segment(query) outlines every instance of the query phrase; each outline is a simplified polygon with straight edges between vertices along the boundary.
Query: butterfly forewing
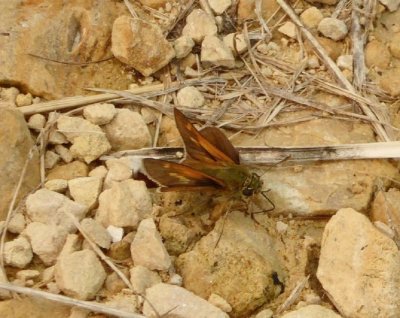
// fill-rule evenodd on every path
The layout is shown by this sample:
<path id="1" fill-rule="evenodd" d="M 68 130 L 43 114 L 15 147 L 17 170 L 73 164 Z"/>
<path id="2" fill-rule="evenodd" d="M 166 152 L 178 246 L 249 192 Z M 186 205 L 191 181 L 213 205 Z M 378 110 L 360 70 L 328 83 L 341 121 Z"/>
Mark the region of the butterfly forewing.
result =
<path id="1" fill-rule="evenodd" d="M 233 155 L 231 148 L 227 153 L 224 151 L 230 147 L 226 147 L 226 143 L 230 143 L 228 139 L 224 136 L 223 140 L 219 137 L 224 134 L 217 129 L 220 134 L 211 140 L 208 140 L 202 133 L 198 131 L 190 121 L 184 116 L 182 112 L 175 108 L 174 112 L 176 124 L 184 143 L 186 150 L 186 154 L 189 159 L 195 160 L 206 163 L 213 163 L 219 165 L 234 164 L 238 163 L 238 155 Z M 225 146 L 221 149 L 216 145 L 212 143 L 214 142 L 218 143 L 222 141 Z M 209 135 L 209 131 L 206 130 L 205 134 Z"/>
<path id="2" fill-rule="evenodd" d="M 223 181 L 187 166 L 182 164 L 156 159 L 146 158 L 148 159 L 143 159 L 143 165 L 149 177 L 161 185 L 163 191 L 191 191 L 211 189 L 222 189 L 226 187 Z"/>

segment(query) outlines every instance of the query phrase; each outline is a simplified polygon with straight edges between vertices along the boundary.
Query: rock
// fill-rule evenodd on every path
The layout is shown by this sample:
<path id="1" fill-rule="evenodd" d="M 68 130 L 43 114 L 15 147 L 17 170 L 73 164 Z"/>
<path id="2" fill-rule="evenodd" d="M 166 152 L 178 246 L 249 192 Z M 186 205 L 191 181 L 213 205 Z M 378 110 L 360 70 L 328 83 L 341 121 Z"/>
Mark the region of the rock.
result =
<path id="1" fill-rule="evenodd" d="M 118 294 L 113 296 L 110 300 L 106 301 L 104 304 L 112 308 L 118 309 L 127 312 L 134 313 L 138 313 L 138 312 L 140 306 L 139 305 L 138 296 L 134 295 L 124 294 Z"/>
<path id="2" fill-rule="evenodd" d="M 69 163 L 72 162 L 73 158 L 73 156 L 70 150 L 67 148 L 61 145 L 56 145 L 54 149 L 55 149 L 55 151 L 65 163 Z"/>
<path id="3" fill-rule="evenodd" d="M 171 275 L 169 280 L 168 283 L 172 285 L 182 286 L 183 282 L 183 278 L 178 274 L 174 274 L 172 275 Z"/>
<path id="4" fill-rule="evenodd" d="M 123 237 L 124 232 L 123 228 L 119 227 L 114 227 L 116 226 L 109 225 L 106 230 L 110 234 L 111 238 L 111 239 L 113 243 L 121 241 Z"/>
<path id="5" fill-rule="evenodd" d="M 52 151 L 46 151 L 45 156 L 45 168 L 48 169 L 52 169 L 60 160 L 60 156 L 54 152 Z"/>
<path id="6" fill-rule="evenodd" d="M 314 29 L 318 27 L 319 24 L 323 18 L 323 15 L 321 11 L 316 7 L 313 6 L 308 8 L 301 13 L 300 18 L 303 23 L 306 27 L 310 29 Z"/>
<path id="7" fill-rule="evenodd" d="M 21 318 L 25 317 L 34 318 L 47 318 L 51 317 L 64 318 L 69 318 L 71 307 L 65 305 L 61 305 L 57 302 L 47 300 L 42 298 L 26 297 L 20 297 L 0 302 L 0 310 L 3 318 Z"/>
<path id="8" fill-rule="evenodd" d="M 309 305 L 283 315 L 282 318 L 318 318 L 322 317 L 327 318 L 341 318 L 341 316 L 333 311 L 329 309 L 319 305 Z"/>
<path id="9" fill-rule="evenodd" d="M 217 27 L 213 18 L 209 15 L 202 9 L 195 9 L 186 17 L 186 24 L 182 31 L 182 36 L 187 36 L 193 39 L 193 41 L 197 43 L 201 43 L 206 36 L 216 35 L 218 31 Z"/>
<path id="10" fill-rule="evenodd" d="M 32 261 L 33 255 L 31 245 L 29 241 L 24 237 L 18 237 L 11 241 L 6 242 L 4 246 L 4 256 L 5 264 L 11 266 L 19 268 L 24 268 Z"/>
<path id="11" fill-rule="evenodd" d="M 276 229 L 278 233 L 282 234 L 286 232 L 288 228 L 288 225 L 285 223 L 281 221 L 277 221 L 276 224 Z"/>
<path id="12" fill-rule="evenodd" d="M 247 317 L 259 307 L 275 298 L 281 291 L 281 285 L 274 285 L 274 276 L 282 280 L 283 272 L 273 246 L 273 242 L 266 232 L 249 218 L 238 212 L 230 212 L 224 224 L 220 218 L 213 231 L 199 241 L 192 250 L 179 256 L 175 264 L 184 281 L 184 287 L 203 298 L 207 298 L 213 293 L 219 295 L 233 307 L 232 316 Z M 251 263 L 251 271 L 247 270 Z"/>
<path id="13" fill-rule="evenodd" d="M 124 150 L 140 149 L 141 148 L 150 146 L 151 142 L 151 137 L 148 128 L 140 114 L 126 109 L 118 109 L 115 117 L 109 124 L 105 125 L 105 131 L 113 149 L 117 151 Z"/>
<path id="14" fill-rule="evenodd" d="M 340 1 L 338 0 L 308 0 L 308 2 L 314 4 L 314 3 L 319 4 L 331 5 L 335 5 Z"/>
<path id="15" fill-rule="evenodd" d="M 201 62 L 211 64 L 215 66 L 223 66 L 229 68 L 235 68 L 235 59 L 231 51 L 218 37 L 214 36 L 206 36 L 202 42 L 201 51 Z"/>
<path id="16" fill-rule="evenodd" d="M 399 8 L 400 2 L 399 0 L 379 0 L 380 3 L 386 7 L 387 7 L 390 12 L 395 12 Z"/>
<path id="17" fill-rule="evenodd" d="M 191 37 L 187 36 L 182 36 L 177 39 L 176 39 L 174 43 L 174 47 L 176 55 L 176 58 L 180 59 L 185 57 L 191 52 L 194 45 L 194 42 Z"/>
<path id="18" fill-rule="evenodd" d="M 57 166 L 50 171 L 49 172 L 47 176 L 47 180 L 58 179 L 71 180 L 80 177 L 86 177 L 88 174 L 88 166 L 84 163 L 80 161 L 73 161 L 73 162 L 63 165 L 61 165 Z"/>
<path id="19" fill-rule="evenodd" d="M 107 175 L 106 175 L 104 183 L 104 188 L 107 189 L 111 188 L 114 182 L 118 182 L 130 179 L 132 176 L 132 172 L 131 168 L 124 163 L 113 160 L 111 161 L 115 161 L 111 164 L 107 164 L 107 163 L 112 160 L 109 160 L 105 162 L 108 168 L 108 170 Z"/>
<path id="20" fill-rule="evenodd" d="M 400 231 L 400 191 L 396 189 L 392 188 L 386 192 L 380 191 L 376 193 L 375 198 L 372 204 L 371 209 L 371 213 L 370 217 L 372 222 L 381 222 L 385 224 L 395 233 L 396 240 L 400 239 L 399 235 Z"/>
<path id="21" fill-rule="evenodd" d="M 143 5 L 156 9 L 161 8 L 159 7 L 164 7 L 168 2 L 168 0 L 139 0 L 139 2 Z"/>
<path id="22" fill-rule="evenodd" d="M 167 251 L 164 246 L 160 235 L 152 218 L 148 218 L 141 221 L 138 227 L 137 232 L 131 245 L 131 255 L 135 265 L 142 265 L 152 270 L 168 270 L 171 265 L 171 259 Z"/>
<path id="23" fill-rule="evenodd" d="M 143 312 L 145 316 L 154 317 L 154 312 L 152 308 L 148 303 L 149 302 L 153 305 L 158 312 L 167 312 L 173 308 L 174 308 L 174 317 L 179 318 L 184 318 L 188 317 L 195 318 L 211 317 L 216 318 L 228 318 L 228 315 L 218 308 L 187 290 L 181 287 L 161 283 L 151 287 L 146 290 L 146 297 L 148 301 L 144 303 Z"/>
<path id="24" fill-rule="evenodd" d="M 68 187 L 71 195 L 75 202 L 80 203 L 86 206 L 90 210 L 94 208 L 97 204 L 99 195 L 101 191 L 102 185 L 102 180 L 97 177 L 84 177 L 80 178 L 73 179 L 68 181 Z"/>
<path id="25" fill-rule="evenodd" d="M 29 119 L 27 124 L 30 129 L 33 129 L 39 131 L 45 126 L 46 122 L 46 118 L 41 114 L 33 114 Z"/>
<path id="26" fill-rule="evenodd" d="M 19 94 L 19 90 L 15 87 L 11 87 L 9 88 L 4 88 L 0 93 L 0 98 L 2 101 L 9 102 L 11 105 L 16 106 L 16 98 L 18 95 Z"/>
<path id="27" fill-rule="evenodd" d="M 273 316 L 273 311 L 269 309 L 266 309 L 261 311 L 253 318 L 272 318 Z"/>
<path id="28" fill-rule="evenodd" d="M 55 277 L 57 285 L 66 295 L 82 300 L 93 299 L 102 286 L 106 277 L 106 273 L 101 263 L 94 252 L 90 250 L 81 250 L 59 258 L 55 267 Z"/>
<path id="29" fill-rule="evenodd" d="M 321 251 L 317 273 L 317 277 L 339 311 L 345 316 L 358 318 L 381 317 L 395 317 L 400 315 L 400 306 L 398 302 L 400 286 L 400 253 L 395 243 L 372 225 L 368 218 L 352 209 L 347 208 L 339 210 L 330 220 L 326 226 L 322 237 Z"/>
<path id="30" fill-rule="evenodd" d="M 283 34 L 291 38 L 295 39 L 297 35 L 296 34 L 296 27 L 294 23 L 290 21 L 286 21 L 283 25 L 278 28 L 278 31 Z"/>
<path id="31" fill-rule="evenodd" d="M 68 142 L 65 136 L 61 133 L 56 130 L 52 129 L 51 128 L 49 135 L 49 137 L 48 141 L 50 144 L 59 145 L 64 144 Z"/>
<path id="32" fill-rule="evenodd" d="M 123 63 L 130 65 L 145 76 L 149 76 L 167 65 L 175 56 L 175 52 L 171 44 L 167 41 L 158 25 L 147 22 L 141 19 L 136 19 L 129 16 L 121 16 L 114 21 L 112 33 L 112 52 L 115 57 Z"/>
<path id="33" fill-rule="evenodd" d="M 11 218 L 7 228 L 8 232 L 15 234 L 20 234 L 25 228 L 25 226 L 26 224 L 24 215 L 21 213 L 15 213 Z"/>
<path id="34" fill-rule="evenodd" d="M 116 272 L 112 272 L 112 273 L 108 275 L 105 281 L 105 287 L 107 290 L 109 292 L 113 294 L 119 293 L 122 289 L 126 288 L 126 284 L 124 282 L 118 275 Z M 123 272 L 127 277 L 129 274 L 130 273 L 126 270 L 123 270 Z"/>
<path id="35" fill-rule="evenodd" d="M 385 71 L 384 71 L 378 83 L 380 88 L 387 93 L 393 97 L 396 97 L 400 95 L 400 67 L 394 67 L 390 69 Z"/>
<path id="36" fill-rule="evenodd" d="M 111 189 L 106 190 L 101 193 L 99 197 L 99 205 L 96 217 L 99 222 L 105 227 L 111 225 L 119 227 L 126 227 L 128 226 L 137 227 L 138 223 L 144 218 L 150 216 L 152 209 L 152 204 L 150 195 L 144 182 L 130 179 L 113 185 Z"/>
<path id="37" fill-rule="evenodd" d="M 226 300 L 216 294 L 211 294 L 208 299 L 208 302 L 219 308 L 223 311 L 228 313 L 232 311 L 232 308 Z"/>
<path id="38" fill-rule="evenodd" d="M 224 45 L 225 44 L 233 53 L 237 54 L 241 54 L 244 53 L 247 49 L 247 45 L 243 34 L 231 33 L 227 35 L 223 38 Z"/>
<path id="39" fill-rule="evenodd" d="M 388 69 L 390 64 L 391 57 L 390 52 L 386 45 L 383 43 L 377 40 L 373 40 L 368 43 L 365 48 L 365 60 L 366 66 L 370 68 L 374 66 L 375 66 L 382 69 Z"/>
<path id="40" fill-rule="evenodd" d="M 339 56 L 343 54 L 344 49 L 344 45 L 343 42 L 339 42 L 323 37 L 317 36 L 315 37 L 321 45 L 325 50 L 328 55 L 332 60 L 336 61 Z M 305 44 L 305 47 L 309 53 L 310 54 L 314 54 L 314 51 L 308 42 L 306 40 Z"/>
<path id="41" fill-rule="evenodd" d="M 389 46 L 390 52 L 395 58 L 400 59 L 400 33 L 395 33 L 391 39 L 390 42 Z"/>
<path id="42" fill-rule="evenodd" d="M 40 272 L 36 270 L 21 270 L 16 273 L 17 280 L 18 279 L 22 281 L 26 281 L 32 279 L 38 278 L 40 276 Z"/>
<path id="43" fill-rule="evenodd" d="M 179 255 L 186 251 L 193 242 L 195 237 L 195 232 L 184 225 L 185 224 L 180 223 L 178 219 L 174 218 L 170 218 L 165 216 L 161 216 L 159 225 L 160 233 L 164 240 L 164 244 L 166 248 L 171 255 Z"/>
<path id="44" fill-rule="evenodd" d="M 95 125 L 84 119 L 76 117 L 71 117 L 62 115 L 57 121 L 57 127 L 67 138 L 72 144 L 70 151 L 75 158 L 82 159 L 87 163 L 91 162 L 107 152 L 111 149 L 111 146 L 102 130 L 99 126 Z"/>
<path id="45" fill-rule="evenodd" d="M 0 40 L 0 57 L 1 63 L 0 83 L 11 83 L 33 94 L 50 100 L 70 96 L 74 96 L 87 94 L 86 87 L 106 87 L 112 89 L 125 89 L 131 80 L 126 74 L 125 66 L 110 59 L 110 40 L 112 23 L 116 17 L 126 10 L 124 4 L 116 2 L 109 6 L 102 6 L 91 0 L 86 1 L 72 0 L 66 3 L 44 0 L 39 3 L 10 3 L 1 7 L 2 17 L 0 24 L 0 29 L 12 32 L 13 36 L 2 36 Z M 25 53 L 28 46 L 31 53 L 40 57 L 34 57 Z M 85 64 L 84 67 L 70 66 L 79 63 Z M 57 63 L 44 60 L 43 58 L 61 62 Z"/>
<path id="46" fill-rule="evenodd" d="M 70 213 L 80 220 L 85 216 L 88 211 L 87 206 L 73 201 L 67 197 L 59 193 L 45 189 L 41 189 L 28 196 L 26 203 L 27 214 L 33 222 L 40 222 L 51 225 L 60 225 L 65 228 L 68 232 L 72 233 L 76 231 L 76 228 L 71 219 L 67 213 Z"/>
<path id="47" fill-rule="evenodd" d="M 65 242 L 59 255 L 59 257 L 63 257 L 65 255 L 69 255 L 81 249 L 82 247 L 81 241 L 78 235 L 76 234 L 68 234 Z"/>
<path id="48" fill-rule="evenodd" d="M 341 20 L 334 18 L 329 18 L 329 17 L 321 20 L 318 26 L 318 31 L 324 35 L 322 36 L 324 36 L 331 39 L 335 41 L 339 41 L 345 38 L 348 32 L 348 29 L 345 23 Z"/>
<path id="49" fill-rule="evenodd" d="M 17 106 L 18 107 L 27 106 L 32 104 L 32 96 L 29 92 L 28 94 L 18 94 L 16 98 L 15 102 Z"/>
<path id="50" fill-rule="evenodd" d="M 222 15 L 232 4 L 232 0 L 208 0 L 209 5 L 214 12 L 214 13 L 218 15 Z"/>
<path id="51" fill-rule="evenodd" d="M 34 222 L 29 224 L 23 233 L 23 235 L 27 236 L 31 244 L 33 252 L 42 260 L 45 265 L 53 265 L 64 244 L 68 233 L 64 227 L 56 225 L 51 225 L 45 224 L 38 222 Z"/>
<path id="52" fill-rule="evenodd" d="M 8 291 L 1 289 L 0 290 L 0 300 L 3 300 L 11 298 L 11 293 Z M 3 268 L 0 268 L 0 283 L 9 283 L 8 279 L 5 273 Z M 2 305 L 3 303 L 4 305 L 4 301 L 0 301 L 0 309 Z M 3 313 L 3 311 L 0 311 L 1 312 Z"/>
<path id="53" fill-rule="evenodd" d="M 318 57 L 314 55 L 313 55 L 309 56 L 309 57 L 307 61 L 307 67 L 311 69 L 315 69 L 320 67 L 320 65 Z"/>
<path id="54" fill-rule="evenodd" d="M 339 56 L 336 62 L 337 66 L 342 70 L 348 69 L 346 70 L 352 70 L 353 68 L 353 55 L 342 55 L 340 56 Z"/>
<path id="55" fill-rule="evenodd" d="M 144 294 L 145 290 L 150 287 L 159 283 L 161 283 L 161 279 L 159 275 L 157 273 L 152 271 L 145 267 L 140 265 L 139 265 L 132 267 L 130 270 L 130 280 L 135 292 L 139 294 Z"/>
<path id="56" fill-rule="evenodd" d="M 197 107 L 201 107 L 205 104 L 205 99 L 203 95 L 196 87 L 190 86 L 186 86 L 178 91 L 177 96 L 177 100 L 179 105 L 183 106 L 196 108 Z"/>
<path id="57" fill-rule="evenodd" d="M 44 185 L 44 187 L 48 190 L 60 193 L 65 193 L 68 188 L 68 181 L 63 179 L 54 179 L 47 181 Z"/>
<path id="58" fill-rule="evenodd" d="M 0 169 L 3 177 L 0 183 L 0 221 L 4 220 L 6 216 L 22 170 L 25 163 L 28 159 L 29 153 L 34 146 L 30 133 L 23 116 L 19 111 L 11 109 L 0 109 Z M 40 182 L 40 171 L 39 158 L 37 152 L 33 150 L 33 157 L 29 162 L 26 171 L 25 177 L 23 181 L 17 197 L 16 206 L 21 198 L 25 197 L 28 193 L 36 188 Z"/>
<path id="59" fill-rule="evenodd" d="M 255 0 L 239 0 L 237 12 L 238 19 L 241 24 L 244 20 L 255 19 L 257 18 L 255 12 Z M 266 21 L 270 20 L 276 12 L 280 7 L 275 0 L 261 0 L 261 13 L 263 17 Z"/>
<path id="60" fill-rule="evenodd" d="M 104 166 L 97 166 L 97 167 L 90 171 L 89 174 L 90 177 L 96 177 L 102 179 L 104 179 L 105 178 L 108 171 L 107 170 Z"/>
<path id="61" fill-rule="evenodd" d="M 81 225 L 86 234 L 87 234 L 92 241 L 102 248 L 107 249 L 109 249 L 111 244 L 111 236 L 103 226 L 94 220 L 90 218 L 86 218 L 81 221 Z"/>
<path id="62" fill-rule="evenodd" d="M 90 122 L 95 125 L 103 125 L 108 123 L 112 120 L 116 113 L 116 110 L 114 105 L 113 104 L 105 103 L 96 103 L 98 104 L 93 104 L 85 107 L 83 111 L 83 117 Z"/>
<path id="63" fill-rule="evenodd" d="M 53 280 L 54 278 L 54 266 L 51 266 L 44 269 L 41 275 L 41 280 L 45 283 L 47 283 Z"/>

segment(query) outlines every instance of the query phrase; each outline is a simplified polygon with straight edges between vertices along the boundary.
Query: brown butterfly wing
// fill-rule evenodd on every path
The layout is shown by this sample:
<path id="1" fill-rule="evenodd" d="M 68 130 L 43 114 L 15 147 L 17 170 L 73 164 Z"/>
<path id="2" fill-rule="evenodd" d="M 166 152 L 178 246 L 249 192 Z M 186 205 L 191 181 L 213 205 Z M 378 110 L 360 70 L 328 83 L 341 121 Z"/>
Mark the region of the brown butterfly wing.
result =
<path id="1" fill-rule="evenodd" d="M 176 124 L 185 145 L 187 155 L 188 159 L 196 160 L 201 162 L 208 163 L 225 165 L 238 163 L 236 157 L 232 157 L 230 152 L 226 153 L 216 145 L 220 142 L 220 137 L 216 137 L 209 141 L 205 135 L 198 131 L 190 121 L 186 118 L 182 112 L 175 108 L 174 112 Z M 224 136 L 224 144 L 231 142 Z M 212 131 L 208 130 L 205 134 L 209 135 Z M 218 136 L 224 135 L 221 131 Z M 213 142 L 217 142 L 217 144 L 213 144 Z"/>
<path id="2" fill-rule="evenodd" d="M 143 165 L 149 178 L 150 178 L 158 183 L 162 186 L 162 191 L 190 191 L 216 189 L 221 189 L 225 188 L 224 182 L 220 180 L 185 165 L 158 159 L 147 158 L 143 160 Z"/>

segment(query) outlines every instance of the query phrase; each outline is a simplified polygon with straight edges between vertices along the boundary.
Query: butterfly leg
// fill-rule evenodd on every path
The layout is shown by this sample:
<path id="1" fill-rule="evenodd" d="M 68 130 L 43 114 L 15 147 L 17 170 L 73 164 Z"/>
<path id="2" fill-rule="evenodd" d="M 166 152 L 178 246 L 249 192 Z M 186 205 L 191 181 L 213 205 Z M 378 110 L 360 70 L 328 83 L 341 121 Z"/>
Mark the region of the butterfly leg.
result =
<path id="1" fill-rule="evenodd" d="M 214 249 L 217 248 L 218 245 L 222 237 L 224 228 L 228 214 L 229 214 L 231 206 L 232 206 L 232 202 L 229 202 L 229 204 L 227 206 L 225 214 L 223 216 L 221 228 L 221 232 L 220 232 L 214 248 Z"/>

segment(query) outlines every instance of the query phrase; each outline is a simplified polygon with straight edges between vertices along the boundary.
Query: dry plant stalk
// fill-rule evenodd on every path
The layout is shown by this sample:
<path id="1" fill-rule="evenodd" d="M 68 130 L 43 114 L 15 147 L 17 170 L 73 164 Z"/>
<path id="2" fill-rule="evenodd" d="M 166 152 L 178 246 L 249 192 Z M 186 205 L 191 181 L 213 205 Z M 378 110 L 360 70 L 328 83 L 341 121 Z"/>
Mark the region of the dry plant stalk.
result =
<path id="1" fill-rule="evenodd" d="M 309 274 L 308 276 L 301 280 L 296 286 L 288 297 L 282 304 L 283 305 L 279 306 L 275 314 L 278 315 L 288 309 L 298 298 L 300 294 L 306 285 L 310 277 Z"/>

